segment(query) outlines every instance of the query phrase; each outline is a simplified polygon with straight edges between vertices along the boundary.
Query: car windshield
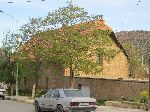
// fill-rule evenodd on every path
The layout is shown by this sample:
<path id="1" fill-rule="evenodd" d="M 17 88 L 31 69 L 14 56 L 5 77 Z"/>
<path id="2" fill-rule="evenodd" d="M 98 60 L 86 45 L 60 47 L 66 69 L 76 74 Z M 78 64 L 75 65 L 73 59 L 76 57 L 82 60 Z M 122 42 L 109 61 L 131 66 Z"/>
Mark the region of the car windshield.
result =
<path id="1" fill-rule="evenodd" d="M 66 97 L 88 97 L 82 92 L 84 91 L 78 90 L 64 90 L 64 93 Z"/>

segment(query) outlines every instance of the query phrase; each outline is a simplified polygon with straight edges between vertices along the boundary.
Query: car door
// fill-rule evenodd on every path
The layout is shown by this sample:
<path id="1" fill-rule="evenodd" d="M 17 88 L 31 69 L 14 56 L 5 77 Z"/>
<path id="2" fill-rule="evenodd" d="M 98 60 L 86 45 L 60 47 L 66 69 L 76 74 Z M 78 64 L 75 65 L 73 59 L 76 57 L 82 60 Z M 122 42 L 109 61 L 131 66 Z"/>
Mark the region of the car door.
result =
<path id="1" fill-rule="evenodd" d="M 61 101 L 60 96 L 59 90 L 55 90 L 53 93 L 51 98 L 50 105 L 53 105 L 53 109 L 56 109 L 57 108 L 57 104 L 61 104 L 61 103 L 60 99 Z"/>
<path id="2" fill-rule="evenodd" d="M 43 103 L 42 106 L 46 109 L 52 109 L 52 106 L 54 105 L 50 105 L 51 96 L 52 96 L 54 89 L 53 91 L 52 89 L 48 91 L 44 96 L 42 103 Z"/>

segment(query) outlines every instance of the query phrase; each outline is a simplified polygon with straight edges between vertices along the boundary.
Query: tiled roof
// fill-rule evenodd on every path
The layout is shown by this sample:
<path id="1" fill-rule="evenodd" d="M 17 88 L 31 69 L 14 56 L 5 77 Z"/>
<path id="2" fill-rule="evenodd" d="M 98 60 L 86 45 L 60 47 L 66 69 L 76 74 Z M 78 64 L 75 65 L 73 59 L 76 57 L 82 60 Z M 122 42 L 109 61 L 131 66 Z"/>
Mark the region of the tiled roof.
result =
<path id="1" fill-rule="evenodd" d="M 87 29 L 84 30 L 80 33 L 86 33 L 90 32 L 95 29 L 98 30 L 107 30 L 112 31 L 112 30 L 107 24 L 106 26 L 105 20 L 101 19 L 96 19 L 98 20 L 94 20 L 82 23 L 75 25 L 75 29 L 79 29 L 80 28 L 83 26 L 87 26 Z"/>
<path id="2" fill-rule="evenodd" d="M 86 33 L 90 33 L 93 29 L 102 30 L 107 30 L 112 32 L 112 35 L 111 33 L 110 37 L 119 48 L 123 50 L 124 53 L 127 57 L 127 55 L 121 44 L 119 43 L 111 28 L 107 25 L 105 24 L 105 20 L 101 19 L 96 19 L 98 20 L 94 20 L 87 22 L 81 23 L 73 26 L 75 30 L 76 28 L 77 30 L 80 29 L 81 26 L 86 26 L 87 24 L 88 28 L 86 29 L 81 30 L 82 35 L 83 34 Z M 26 51 L 30 51 L 30 54 L 32 54 L 33 50 L 32 52 L 32 48 L 36 47 L 34 46 L 42 45 L 42 47 L 50 48 L 51 46 L 49 42 L 43 38 L 39 37 L 33 37 L 27 41 L 21 48 L 21 50 Z M 63 32 L 63 28 L 61 28 L 57 30 L 61 31 L 59 32 Z"/>
<path id="3" fill-rule="evenodd" d="M 95 29 L 102 30 L 108 30 L 112 31 L 112 29 L 108 26 L 105 24 L 105 20 L 101 19 L 93 21 L 90 21 L 95 24 Z"/>
<path id="4" fill-rule="evenodd" d="M 78 28 L 82 25 L 89 25 L 90 27 L 90 28 L 85 30 L 85 32 L 91 31 L 91 29 L 105 30 L 109 30 L 112 31 L 112 29 L 108 26 L 106 25 L 104 20 L 102 19 L 99 20 L 91 21 L 78 24 L 73 27 L 76 29 L 80 29 Z M 37 36 L 35 37 L 33 37 L 26 42 L 22 47 L 21 45 L 21 50 L 28 50 L 33 47 L 37 46 L 37 44 L 40 45 L 44 45 L 46 47 L 47 46 L 48 47 L 49 46 L 50 48 L 50 44 L 44 39 L 39 36 L 40 37 Z M 63 31 L 61 27 L 59 31 Z"/>

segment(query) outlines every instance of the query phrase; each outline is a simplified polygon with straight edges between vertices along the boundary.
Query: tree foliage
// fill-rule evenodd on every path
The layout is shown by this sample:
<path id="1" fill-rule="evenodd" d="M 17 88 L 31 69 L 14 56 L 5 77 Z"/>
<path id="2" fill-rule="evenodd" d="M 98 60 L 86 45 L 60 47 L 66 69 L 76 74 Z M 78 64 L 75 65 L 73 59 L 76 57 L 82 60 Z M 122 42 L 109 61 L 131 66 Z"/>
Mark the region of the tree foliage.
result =
<path id="1" fill-rule="evenodd" d="M 81 7 L 74 5 L 71 0 L 70 2 L 67 2 L 67 6 L 58 8 L 59 9 L 54 10 L 51 12 L 49 12 L 47 16 L 39 21 L 38 20 L 40 19 L 33 19 L 38 21 L 36 22 L 32 22 L 32 21 L 27 25 L 28 27 L 23 27 L 22 31 L 29 35 L 28 33 L 32 34 L 33 38 L 41 38 L 49 43 L 49 46 L 39 45 L 41 44 L 37 44 L 33 47 L 35 48 L 34 53 L 35 57 L 39 59 L 42 59 L 42 61 L 46 60 L 49 62 L 58 63 L 65 68 L 70 68 L 71 86 L 73 86 L 73 80 L 75 71 L 76 72 L 82 71 L 86 73 L 87 74 L 96 74 L 101 72 L 102 70 L 102 66 L 99 66 L 94 59 L 95 59 L 95 53 L 100 54 L 104 56 L 104 59 L 109 60 L 109 59 L 114 57 L 118 52 L 117 52 L 113 49 L 111 49 L 112 41 L 109 37 L 111 32 L 110 31 L 106 31 L 98 30 L 95 28 L 95 23 L 93 22 L 88 22 L 91 21 L 96 21 L 98 16 L 93 17 L 89 15 L 88 14 L 84 9 L 85 8 L 79 8 Z M 34 28 L 30 31 L 30 26 Z M 41 30 L 46 29 L 44 32 Z M 34 32 L 33 35 L 31 32 Z M 30 24 L 33 23 L 35 24 Z M 36 30 L 33 29 L 35 28 Z M 89 32 L 87 31 L 90 30 Z"/>
<path id="2" fill-rule="evenodd" d="M 10 55 L 8 52 L 2 49 L 1 50 L 0 65 L 0 81 L 4 82 L 9 85 L 11 85 L 15 83 L 15 76 L 14 71 L 15 63 L 13 62 L 11 62 Z"/>
<path id="3" fill-rule="evenodd" d="M 113 58 L 115 57 L 115 55 L 120 51 L 117 51 L 111 48 L 112 44 L 112 41 L 110 37 L 111 31 L 107 31 L 101 30 L 96 29 L 95 24 L 99 16 L 92 17 L 82 8 L 73 4 L 71 0 L 70 2 L 67 2 L 67 6 L 63 7 L 61 7 L 53 11 L 48 13 L 48 15 L 44 18 L 33 18 L 29 20 L 30 22 L 22 26 L 20 30 L 22 35 L 21 38 L 22 43 L 24 43 L 21 47 L 22 49 L 22 46 L 26 46 L 24 50 L 22 50 L 26 52 L 22 52 L 21 48 L 19 51 L 21 55 L 19 59 L 20 59 L 29 60 L 24 62 L 29 62 L 33 60 L 34 79 L 37 79 L 33 81 L 38 81 L 40 74 L 39 74 L 41 67 L 41 63 L 45 62 L 56 63 L 63 67 L 64 68 L 69 68 L 70 70 L 70 78 L 71 82 L 70 83 L 72 88 L 74 81 L 74 74 L 77 72 L 82 71 L 86 73 L 87 74 L 92 74 L 94 75 L 101 72 L 102 70 L 102 66 L 98 65 L 95 60 L 95 58 L 96 54 L 101 55 L 102 55 L 104 59 L 108 61 Z M 31 42 L 32 40 L 36 40 L 35 44 Z M 31 56 L 32 54 L 34 57 L 34 59 L 30 59 Z M 26 45 L 30 42 L 32 43 L 27 47 Z M 20 60 L 23 64 L 23 60 L 22 61 Z"/>
<path id="4" fill-rule="evenodd" d="M 108 57 L 115 56 L 116 54 L 114 49 L 108 49 L 112 44 L 112 40 L 108 37 L 110 36 L 110 32 L 108 31 L 102 31 L 94 29 L 88 33 L 81 34 L 80 29 L 81 31 L 80 27 L 78 30 L 72 26 L 70 27 L 62 27 L 62 29 L 58 30 L 51 30 L 43 33 L 42 36 L 48 39 L 48 40 L 51 44 L 51 48 L 50 49 L 48 48 L 46 52 L 49 53 L 46 58 L 51 61 L 53 61 L 61 64 L 65 67 L 63 68 L 72 68 L 73 71 L 82 71 L 87 73 L 85 74 L 96 74 L 102 71 L 102 66 L 100 66 L 96 63 L 95 59 L 96 53 L 99 54 L 103 55 L 106 60 L 108 60 Z M 91 27 L 87 25 L 85 26 L 86 30 Z M 82 27 L 84 26 L 79 26 Z"/>
<path id="5" fill-rule="evenodd" d="M 5 37 L 3 41 L 3 45 L 1 49 L 1 54 L 2 54 L 0 58 L 0 77 L 1 81 L 5 82 L 8 86 L 9 90 L 11 90 L 11 95 L 13 94 L 12 85 L 15 84 L 16 80 L 16 70 L 17 54 L 16 56 L 17 45 L 21 44 L 17 42 L 20 42 L 16 40 L 18 39 L 16 38 L 19 38 L 19 34 L 17 34 L 9 31 L 7 32 L 6 33 Z"/>

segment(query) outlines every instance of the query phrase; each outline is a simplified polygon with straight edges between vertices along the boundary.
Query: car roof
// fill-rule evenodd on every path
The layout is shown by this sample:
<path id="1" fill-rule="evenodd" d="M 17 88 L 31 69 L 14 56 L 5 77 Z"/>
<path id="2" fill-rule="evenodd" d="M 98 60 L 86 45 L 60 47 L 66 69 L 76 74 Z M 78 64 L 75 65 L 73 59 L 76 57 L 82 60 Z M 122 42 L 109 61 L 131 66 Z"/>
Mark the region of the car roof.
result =
<path id="1" fill-rule="evenodd" d="M 78 89 L 52 89 L 55 90 L 80 90 Z M 50 90 L 52 90 L 51 88 Z"/>
<path id="2" fill-rule="evenodd" d="M 80 90 L 78 89 L 48 89 L 51 90 Z"/>
<path id="3" fill-rule="evenodd" d="M 62 89 L 65 90 L 80 90 L 78 89 Z"/>

